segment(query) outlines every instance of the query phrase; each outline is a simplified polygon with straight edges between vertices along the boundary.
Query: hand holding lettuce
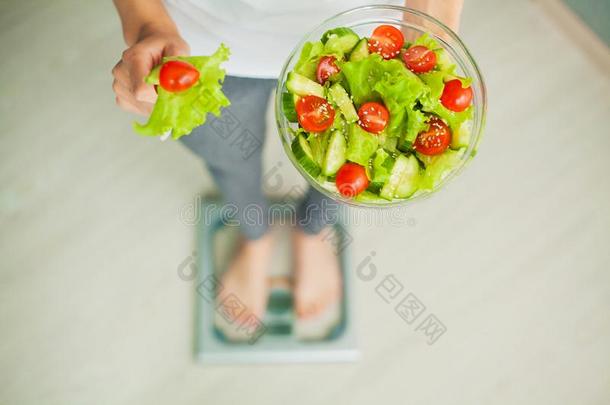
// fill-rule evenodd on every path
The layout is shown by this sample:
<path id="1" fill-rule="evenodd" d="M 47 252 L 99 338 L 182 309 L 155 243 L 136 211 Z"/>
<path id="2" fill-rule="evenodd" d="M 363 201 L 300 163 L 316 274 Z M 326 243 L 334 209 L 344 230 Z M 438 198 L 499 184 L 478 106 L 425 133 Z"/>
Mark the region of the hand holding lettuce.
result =
<path id="1" fill-rule="evenodd" d="M 134 128 L 139 134 L 151 136 L 161 136 L 171 131 L 172 138 L 176 139 L 188 134 L 195 128 L 205 123 L 209 112 L 219 117 L 222 108 L 229 106 L 230 102 L 222 91 L 222 84 L 226 73 L 219 65 L 229 58 L 230 50 L 222 43 L 215 53 L 210 56 L 192 56 L 188 57 L 180 56 L 163 58 L 162 64 L 153 69 L 146 79 L 147 83 L 154 84 L 157 91 L 158 97 L 147 123 L 143 124 L 135 123 Z"/>

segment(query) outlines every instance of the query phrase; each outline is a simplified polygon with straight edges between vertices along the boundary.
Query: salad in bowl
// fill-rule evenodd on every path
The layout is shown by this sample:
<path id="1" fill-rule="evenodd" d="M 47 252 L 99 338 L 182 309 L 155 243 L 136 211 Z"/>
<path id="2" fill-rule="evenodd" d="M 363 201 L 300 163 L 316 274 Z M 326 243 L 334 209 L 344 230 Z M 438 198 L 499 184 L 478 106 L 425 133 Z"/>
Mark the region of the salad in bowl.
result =
<path id="1" fill-rule="evenodd" d="M 371 6 L 348 11 L 322 24 L 324 31 L 317 39 L 315 31 L 299 45 L 284 67 L 276 94 L 276 116 L 281 137 L 290 159 L 313 186 L 330 197 L 356 205 L 385 206 L 400 204 L 435 191 L 459 170 L 475 153 L 485 116 L 485 91 L 481 76 L 472 58 L 462 58 L 444 37 L 452 39 L 469 55 L 455 34 L 431 17 L 413 10 L 391 6 Z M 417 25 L 406 18 L 381 20 L 373 13 L 379 13 L 379 8 L 387 8 L 417 16 L 428 25 Z M 447 32 L 435 32 L 429 28 L 431 23 Z M 342 26 L 331 26 L 337 22 L 343 22 Z"/>

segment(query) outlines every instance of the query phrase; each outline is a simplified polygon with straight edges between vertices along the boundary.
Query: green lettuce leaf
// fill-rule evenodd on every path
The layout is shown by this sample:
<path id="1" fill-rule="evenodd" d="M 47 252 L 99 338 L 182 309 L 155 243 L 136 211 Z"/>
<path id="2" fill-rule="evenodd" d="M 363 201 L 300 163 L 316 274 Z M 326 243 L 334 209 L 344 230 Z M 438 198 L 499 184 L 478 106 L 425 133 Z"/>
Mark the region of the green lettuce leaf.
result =
<path id="1" fill-rule="evenodd" d="M 306 42 L 303 46 L 298 60 L 294 67 L 294 71 L 312 80 L 316 80 L 316 73 L 318 62 L 324 51 L 324 45 L 320 40 L 315 42 Z"/>
<path id="2" fill-rule="evenodd" d="M 383 183 L 387 182 L 390 176 L 391 171 L 394 164 L 395 159 L 382 148 L 377 150 L 372 165 L 373 171 L 372 182 Z"/>
<path id="3" fill-rule="evenodd" d="M 406 134 L 405 137 L 414 139 L 417 134 L 422 128 L 421 122 L 425 121 L 425 117 L 420 111 L 416 110 L 417 100 L 425 95 L 427 91 L 425 84 L 413 73 L 404 67 L 402 62 L 395 60 L 383 61 L 386 68 L 384 78 L 375 84 L 374 89 L 381 97 L 390 114 L 390 121 L 385 130 L 386 134 L 391 137 L 400 137 Z"/>
<path id="4" fill-rule="evenodd" d="M 369 101 L 378 101 L 381 97 L 373 91 L 373 87 L 377 81 L 381 79 L 383 72 L 382 64 L 383 60 L 378 54 L 372 54 L 365 58 L 357 61 L 352 61 L 340 63 L 341 71 L 345 80 L 345 85 L 357 108 L 363 103 Z"/>
<path id="5" fill-rule="evenodd" d="M 428 128 L 428 119 L 431 114 L 437 115 L 448 124 L 453 133 L 458 133 L 463 123 L 472 118 L 473 108 L 471 107 L 462 112 L 453 112 L 444 107 L 440 102 L 445 82 L 457 78 L 467 85 L 470 80 L 454 76 L 455 65 L 450 60 L 445 50 L 429 35 L 423 35 L 413 44 L 427 46 L 437 54 L 437 65 L 433 71 L 417 75 L 407 69 L 401 61 L 396 59 L 385 60 L 375 53 L 359 61 L 342 62 L 340 65 L 344 83 L 357 107 L 367 101 L 382 101 L 390 113 L 390 121 L 382 134 L 388 138 L 398 138 L 398 148 L 403 151 L 412 151 L 412 145 L 418 134 Z"/>
<path id="6" fill-rule="evenodd" d="M 443 154 L 432 157 L 418 154 L 418 158 L 425 163 L 426 167 L 420 182 L 420 189 L 431 191 L 440 185 L 440 184 L 459 164 L 463 154 L 463 151 L 455 151 L 448 148 Z"/>
<path id="7" fill-rule="evenodd" d="M 403 139 L 412 144 L 415 140 L 418 134 L 428 128 L 427 121 L 429 117 L 420 110 L 416 109 L 412 109 L 407 111 L 407 121 L 406 130 Z M 402 141 L 401 145 L 405 143 Z"/>
<path id="8" fill-rule="evenodd" d="M 433 100 L 439 100 L 442 94 L 444 87 L 444 80 L 447 75 L 446 72 L 440 71 L 430 71 L 432 72 L 424 73 L 419 75 L 420 79 L 427 85 L 430 91 L 426 95 L 426 101 Z"/>
<path id="9" fill-rule="evenodd" d="M 181 60 L 189 63 L 199 70 L 200 74 L 199 81 L 192 87 L 182 92 L 174 93 L 164 90 L 161 86 L 157 87 L 158 97 L 152 112 L 146 124 L 135 123 L 134 128 L 139 134 L 151 136 L 160 136 L 171 130 L 172 138 L 177 139 L 182 136 L 190 134 L 193 129 L 205 123 L 209 112 L 219 117 L 222 108 L 229 106 L 230 102 L 222 91 L 222 83 L 225 77 L 225 70 L 220 68 L 220 64 L 228 59 L 230 52 L 229 48 L 222 44 L 211 56 L 172 57 L 164 58 L 163 62 L 170 60 Z M 154 69 L 146 80 L 150 83 L 158 82 L 158 69 Z"/>
<path id="10" fill-rule="evenodd" d="M 416 109 L 418 99 L 425 96 L 428 92 L 426 85 L 417 75 L 406 69 L 400 60 L 385 60 L 375 53 L 362 60 L 342 63 L 342 71 L 353 99 L 357 106 L 365 102 L 382 100 L 390 114 L 390 121 L 384 132 L 389 137 L 402 137 L 406 132 L 409 139 L 414 139 L 418 132 L 424 128 L 425 115 Z"/>

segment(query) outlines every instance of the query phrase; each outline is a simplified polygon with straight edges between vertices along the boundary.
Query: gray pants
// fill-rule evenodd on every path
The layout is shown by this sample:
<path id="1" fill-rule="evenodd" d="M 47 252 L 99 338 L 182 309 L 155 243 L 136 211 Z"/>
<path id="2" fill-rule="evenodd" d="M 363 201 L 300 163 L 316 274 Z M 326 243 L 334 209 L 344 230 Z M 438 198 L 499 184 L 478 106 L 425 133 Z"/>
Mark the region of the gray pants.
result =
<path id="1" fill-rule="evenodd" d="M 262 189 L 262 153 L 266 128 L 265 116 L 269 95 L 276 84 L 276 80 L 243 78 L 227 76 L 223 85 L 223 90 L 231 102 L 230 106 L 223 110 L 221 117 L 217 119 L 210 115 L 206 124 L 195 129 L 190 135 L 182 137 L 181 141 L 194 153 L 202 158 L 220 190 L 225 202 L 236 208 L 235 220 L 240 224 L 240 230 L 247 239 L 256 239 L 263 235 L 269 226 L 269 206 Z M 297 223 L 306 233 L 316 234 L 327 224 L 336 220 L 336 203 L 310 187 L 295 211 Z M 248 220 L 247 215 L 254 207 L 259 215 L 256 221 Z"/>

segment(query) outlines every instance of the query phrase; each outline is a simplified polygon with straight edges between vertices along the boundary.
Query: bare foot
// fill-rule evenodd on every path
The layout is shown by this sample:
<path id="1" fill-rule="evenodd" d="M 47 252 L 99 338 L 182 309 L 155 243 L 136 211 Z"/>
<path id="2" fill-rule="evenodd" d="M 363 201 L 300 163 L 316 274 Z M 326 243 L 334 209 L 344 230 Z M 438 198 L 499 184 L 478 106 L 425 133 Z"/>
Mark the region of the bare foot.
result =
<path id="1" fill-rule="evenodd" d="M 268 277 L 267 273 L 273 248 L 273 235 L 267 234 L 257 240 L 243 240 L 238 249 L 228 268 L 222 275 L 220 281 L 222 286 L 217 297 L 217 303 L 223 303 L 222 311 L 239 324 L 245 324 L 252 314 L 261 320 L 265 312 L 268 298 Z"/>
<path id="2" fill-rule="evenodd" d="M 295 282 L 294 295 L 296 314 L 299 319 L 306 319 L 316 317 L 331 305 L 336 303 L 340 300 L 342 292 L 342 280 L 339 262 L 332 244 L 329 240 L 324 240 L 323 233 L 316 235 L 309 235 L 296 228 L 293 233 L 293 246 L 295 269 Z"/>

